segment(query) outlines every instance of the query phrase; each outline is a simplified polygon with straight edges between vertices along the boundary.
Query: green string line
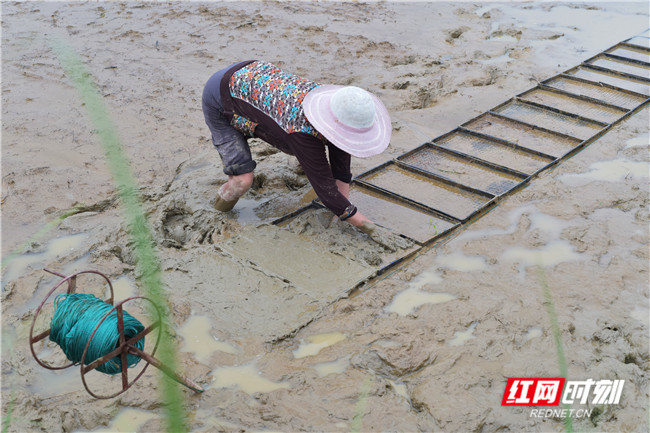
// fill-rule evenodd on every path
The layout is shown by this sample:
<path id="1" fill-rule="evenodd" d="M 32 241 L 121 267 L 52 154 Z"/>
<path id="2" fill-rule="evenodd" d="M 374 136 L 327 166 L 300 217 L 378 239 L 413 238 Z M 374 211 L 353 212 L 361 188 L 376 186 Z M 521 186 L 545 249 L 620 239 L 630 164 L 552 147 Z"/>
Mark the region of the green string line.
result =
<path id="1" fill-rule="evenodd" d="M 9 401 L 7 410 L 7 414 L 5 417 L 3 424 L 2 433 L 7 433 L 9 428 L 10 423 L 13 410 L 13 408 L 15 401 L 15 391 L 12 387 L 11 394 L 10 401 Z"/>
<path id="2" fill-rule="evenodd" d="M 114 181 L 123 206 L 129 232 L 134 244 L 134 251 L 140 276 L 140 282 L 145 293 L 155 304 L 162 307 L 166 306 L 166 300 L 164 296 L 160 264 L 155 252 L 153 236 L 146 219 L 140 200 L 137 185 L 131 172 L 129 162 L 124 153 L 115 128 L 112 124 L 101 96 L 93 82 L 92 75 L 88 72 L 75 51 L 60 40 L 50 40 L 51 46 L 66 74 L 76 89 L 99 138 L 105 154 L 105 158 Z M 165 405 L 168 431 L 173 432 L 186 431 L 182 394 L 177 383 L 163 374 L 162 378 L 161 397 Z M 176 369 L 175 349 L 169 338 L 162 338 L 157 355 L 162 363 L 172 370 Z M 169 321 L 165 308 L 162 308 L 161 333 L 169 334 Z M 150 315 L 154 317 L 153 306 Z"/>
<path id="3" fill-rule="evenodd" d="M 366 409 L 368 397 L 369 392 L 372 386 L 373 378 L 371 375 L 366 375 L 365 379 L 361 387 L 360 393 L 355 409 L 355 413 L 351 425 L 350 429 L 351 433 L 360 433 L 362 430 L 363 418 Z"/>
<path id="4" fill-rule="evenodd" d="M 566 360 L 561 337 L 561 332 L 559 326 L 556 312 L 549 287 L 544 270 L 541 265 L 537 265 L 538 277 L 542 288 L 544 300 L 544 304 L 551 323 L 551 329 L 554 339 L 560 372 L 560 377 L 567 379 L 568 375 Z M 573 433 L 572 419 L 570 416 L 564 418 L 565 429 L 567 433 Z M 570 408 L 568 404 L 564 404 L 565 410 Z M 542 263 L 541 258 L 538 263 Z"/>

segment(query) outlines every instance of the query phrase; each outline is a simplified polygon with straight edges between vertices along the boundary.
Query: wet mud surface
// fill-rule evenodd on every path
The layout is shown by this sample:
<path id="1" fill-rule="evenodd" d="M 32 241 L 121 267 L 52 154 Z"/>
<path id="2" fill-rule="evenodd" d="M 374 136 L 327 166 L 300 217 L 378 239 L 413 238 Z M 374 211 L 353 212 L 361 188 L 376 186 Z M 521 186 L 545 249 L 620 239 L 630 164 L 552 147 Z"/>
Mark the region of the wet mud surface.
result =
<path id="1" fill-rule="evenodd" d="M 181 372 L 207 389 L 201 396 L 184 390 L 190 431 L 565 431 L 562 418 L 531 418 L 527 409 L 500 406 L 507 377 L 556 377 L 560 370 L 545 290 L 552 296 L 570 379 L 625 379 L 621 404 L 600 407 L 593 417 L 572 420 L 576 431 L 647 431 L 649 399 L 648 186 L 648 107 L 633 115 L 571 158 L 542 174 L 476 221 L 427 248 L 389 272 L 375 277 L 377 270 L 414 250 L 414 246 L 389 236 L 379 243 L 317 207 L 275 226 L 272 221 L 312 202 L 314 194 L 296 161 L 260 141 L 250 142 L 257 164 L 255 184 L 233 211 L 223 215 L 212 208 L 217 188 L 226 180 L 200 111 L 201 86 L 214 71 L 243 58 L 261 58 L 323 83 L 359 85 L 380 95 L 391 113 L 394 139 L 384 155 L 352 162 L 355 175 L 400 155 L 647 27 L 648 12 L 645 3 L 545 4 L 399 3 L 27 3 L 3 3 L 2 255 L 23 251 L 2 269 L 2 411 L 10 420 L 8 431 L 165 431 L 158 372 L 149 371 L 127 392 L 111 400 L 96 400 L 85 392 L 76 367 L 57 372 L 40 367 L 31 356 L 27 337 L 37 306 L 59 278 L 43 271 L 44 267 L 66 274 L 95 268 L 112 278 L 116 300 L 142 294 L 134 250 L 110 173 L 83 106 L 49 46 L 48 38 L 60 38 L 77 50 L 97 83 L 137 178 L 161 265 Z M 352 193 L 380 225 L 391 208 L 404 212 L 402 232 L 421 242 L 451 223 L 378 201 L 371 191 L 357 186 Z M 115 387 L 115 378 L 97 374 L 89 378 L 100 391 Z M 50 342 L 41 354 L 55 364 L 65 361 Z M 78 212 L 42 231 L 45 225 L 76 205 Z M 523 170 L 535 171 L 537 160 L 522 162 Z M 564 142 L 547 153 L 563 154 Z M 472 212 L 473 200 L 458 212 Z M 84 289 L 103 290 L 95 281 Z"/>

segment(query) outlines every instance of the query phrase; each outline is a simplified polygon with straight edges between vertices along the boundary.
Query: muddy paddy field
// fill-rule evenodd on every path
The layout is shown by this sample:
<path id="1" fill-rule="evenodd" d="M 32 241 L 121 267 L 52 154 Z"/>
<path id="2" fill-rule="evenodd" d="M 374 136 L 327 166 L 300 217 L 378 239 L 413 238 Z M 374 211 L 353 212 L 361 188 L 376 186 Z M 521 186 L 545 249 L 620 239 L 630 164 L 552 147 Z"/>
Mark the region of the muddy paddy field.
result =
<path id="1" fill-rule="evenodd" d="M 322 210 L 304 213 L 278 227 L 270 222 L 309 203 L 315 196 L 296 161 L 256 139 L 250 145 L 258 163 L 255 185 L 232 212 L 219 215 L 210 205 L 224 177 L 199 105 L 203 84 L 213 72 L 241 59 L 260 58 L 321 83 L 358 85 L 378 94 L 392 115 L 392 143 L 383 155 L 352 162 L 355 175 L 401 155 L 625 39 L 646 31 L 649 16 L 647 2 L 488 3 L 484 2 L 352 3 L 318 2 L 147 3 L 125 2 L 2 2 L 2 398 L 3 432 L 166 431 L 160 374 L 152 368 L 129 390 L 114 399 L 96 400 L 85 391 L 77 366 L 56 372 L 39 366 L 30 353 L 29 331 L 37 306 L 60 278 L 42 271 L 47 268 L 65 275 L 92 268 L 110 277 L 117 301 L 142 293 L 136 256 L 111 171 L 81 96 L 62 67 L 52 41 L 66 44 L 78 54 L 97 87 L 131 166 L 154 239 L 170 313 L 170 339 L 177 348 L 178 371 L 207 389 L 201 395 L 182 388 L 187 428 L 191 431 L 345 431 L 540 432 L 568 430 L 566 418 L 530 416 L 530 407 L 501 406 L 508 377 L 558 377 L 565 365 L 568 380 L 626 380 L 618 405 L 573 404 L 572 409 L 591 409 L 590 416 L 570 418 L 573 431 L 644 432 L 649 428 L 650 384 L 648 263 L 649 259 L 649 110 L 646 106 L 569 159 L 540 174 L 489 212 L 376 277 L 377 270 L 415 250 L 411 243 L 378 243 Z M 93 372 L 88 380 L 100 392 L 119 389 L 119 379 Z M 55 365 L 65 361 L 51 342 L 38 350 Z M 426 222 L 406 228 L 418 233 L 445 229 Z M 78 284 L 85 289 L 104 286 L 90 276 Z"/>

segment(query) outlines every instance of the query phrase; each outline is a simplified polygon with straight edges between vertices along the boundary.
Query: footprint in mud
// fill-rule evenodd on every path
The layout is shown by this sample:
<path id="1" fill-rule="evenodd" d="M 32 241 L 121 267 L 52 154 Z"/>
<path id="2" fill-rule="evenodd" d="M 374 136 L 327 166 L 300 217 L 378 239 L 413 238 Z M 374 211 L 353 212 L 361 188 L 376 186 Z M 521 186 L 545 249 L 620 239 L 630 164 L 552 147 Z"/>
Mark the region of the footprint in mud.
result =
<path id="1" fill-rule="evenodd" d="M 213 233 L 220 231 L 225 219 L 225 215 L 214 210 L 212 203 L 217 190 L 215 180 L 220 176 L 218 166 L 208 154 L 183 162 L 177 169 L 175 177 L 150 204 L 154 207 L 154 226 L 158 243 L 165 247 L 180 248 L 189 243 L 200 243 L 211 242 Z"/>
<path id="2" fill-rule="evenodd" d="M 207 234 L 207 231 L 194 231 L 194 222 L 192 219 L 192 215 L 181 209 L 174 208 L 164 211 L 162 219 L 162 232 L 163 238 L 160 243 L 165 247 L 169 247 L 180 248 L 188 242 L 196 242 L 201 243 Z"/>

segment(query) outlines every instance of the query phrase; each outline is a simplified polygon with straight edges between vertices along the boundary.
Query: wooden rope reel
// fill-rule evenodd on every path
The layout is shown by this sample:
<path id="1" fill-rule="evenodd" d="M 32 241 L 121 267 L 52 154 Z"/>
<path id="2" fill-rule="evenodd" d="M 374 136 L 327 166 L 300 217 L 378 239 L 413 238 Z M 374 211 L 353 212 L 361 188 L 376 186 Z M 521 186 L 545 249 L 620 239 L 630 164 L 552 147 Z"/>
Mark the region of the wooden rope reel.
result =
<path id="1" fill-rule="evenodd" d="M 96 325 L 86 343 L 79 363 L 82 382 L 87 392 L 94 397 L 100 399 L 113 398 L 129 389 L 144 373 L 150 364 L 164 372 L 169 377 L 196 392 L 203 392 L 203 388 L 190 380 L 176 373 L 154 357 L 160 341 L 162 316 L 159 307 L 149 298 L 141 296 L 132 296 L 114 305 L 110 310 L 106 312 Z M 30 329 L 29 341 L 32 354 L 37 363 L 48 369 L 55 370 L 65 369 L 75 364 L 75 361 L 58 366 L 53 366 L 39 358 L 36 352 L 35 344 L 49 336 L 52 328 L 34 335 L 36 321 L 44 306 L 53 293 L 66 282 L 67 288 L 66 294 L 70 295 L 76 292 L 77 276 L 84 274 L 95 274 L 101 276 L 107 283 L 111 294 L 104 302 L 113 306 L 114 298 L 114 292 L 112 284 L 109 278 L 100 272 L 92 270 L 83 271 L 67 276 L 49 270 L 43 269 L 47 272 L 63 278 L 47 294 L 36 311 Z M 100 395 L 92 391 L 86 381 L 86 375 L 106 362 L 119 356 L 121 367 L 121 390 L 109 395 Z M 127 338 L 124 329 L 124 304 L 138 299 L 146 301 L 152 305 L 155 312 L 156 320 L 136 335 Z M 115 312 L 117 319 L 118 342 L 114 349 L 91 362 L 86 365 L 85 360 L 92 341 L 101 325 Z M 135 355 L 147 363 L 138 374 L 129 382 L 127 355 Z M 138 348 L 134 344 L 157 329 L 154 346 L 150 354 Z"/>

